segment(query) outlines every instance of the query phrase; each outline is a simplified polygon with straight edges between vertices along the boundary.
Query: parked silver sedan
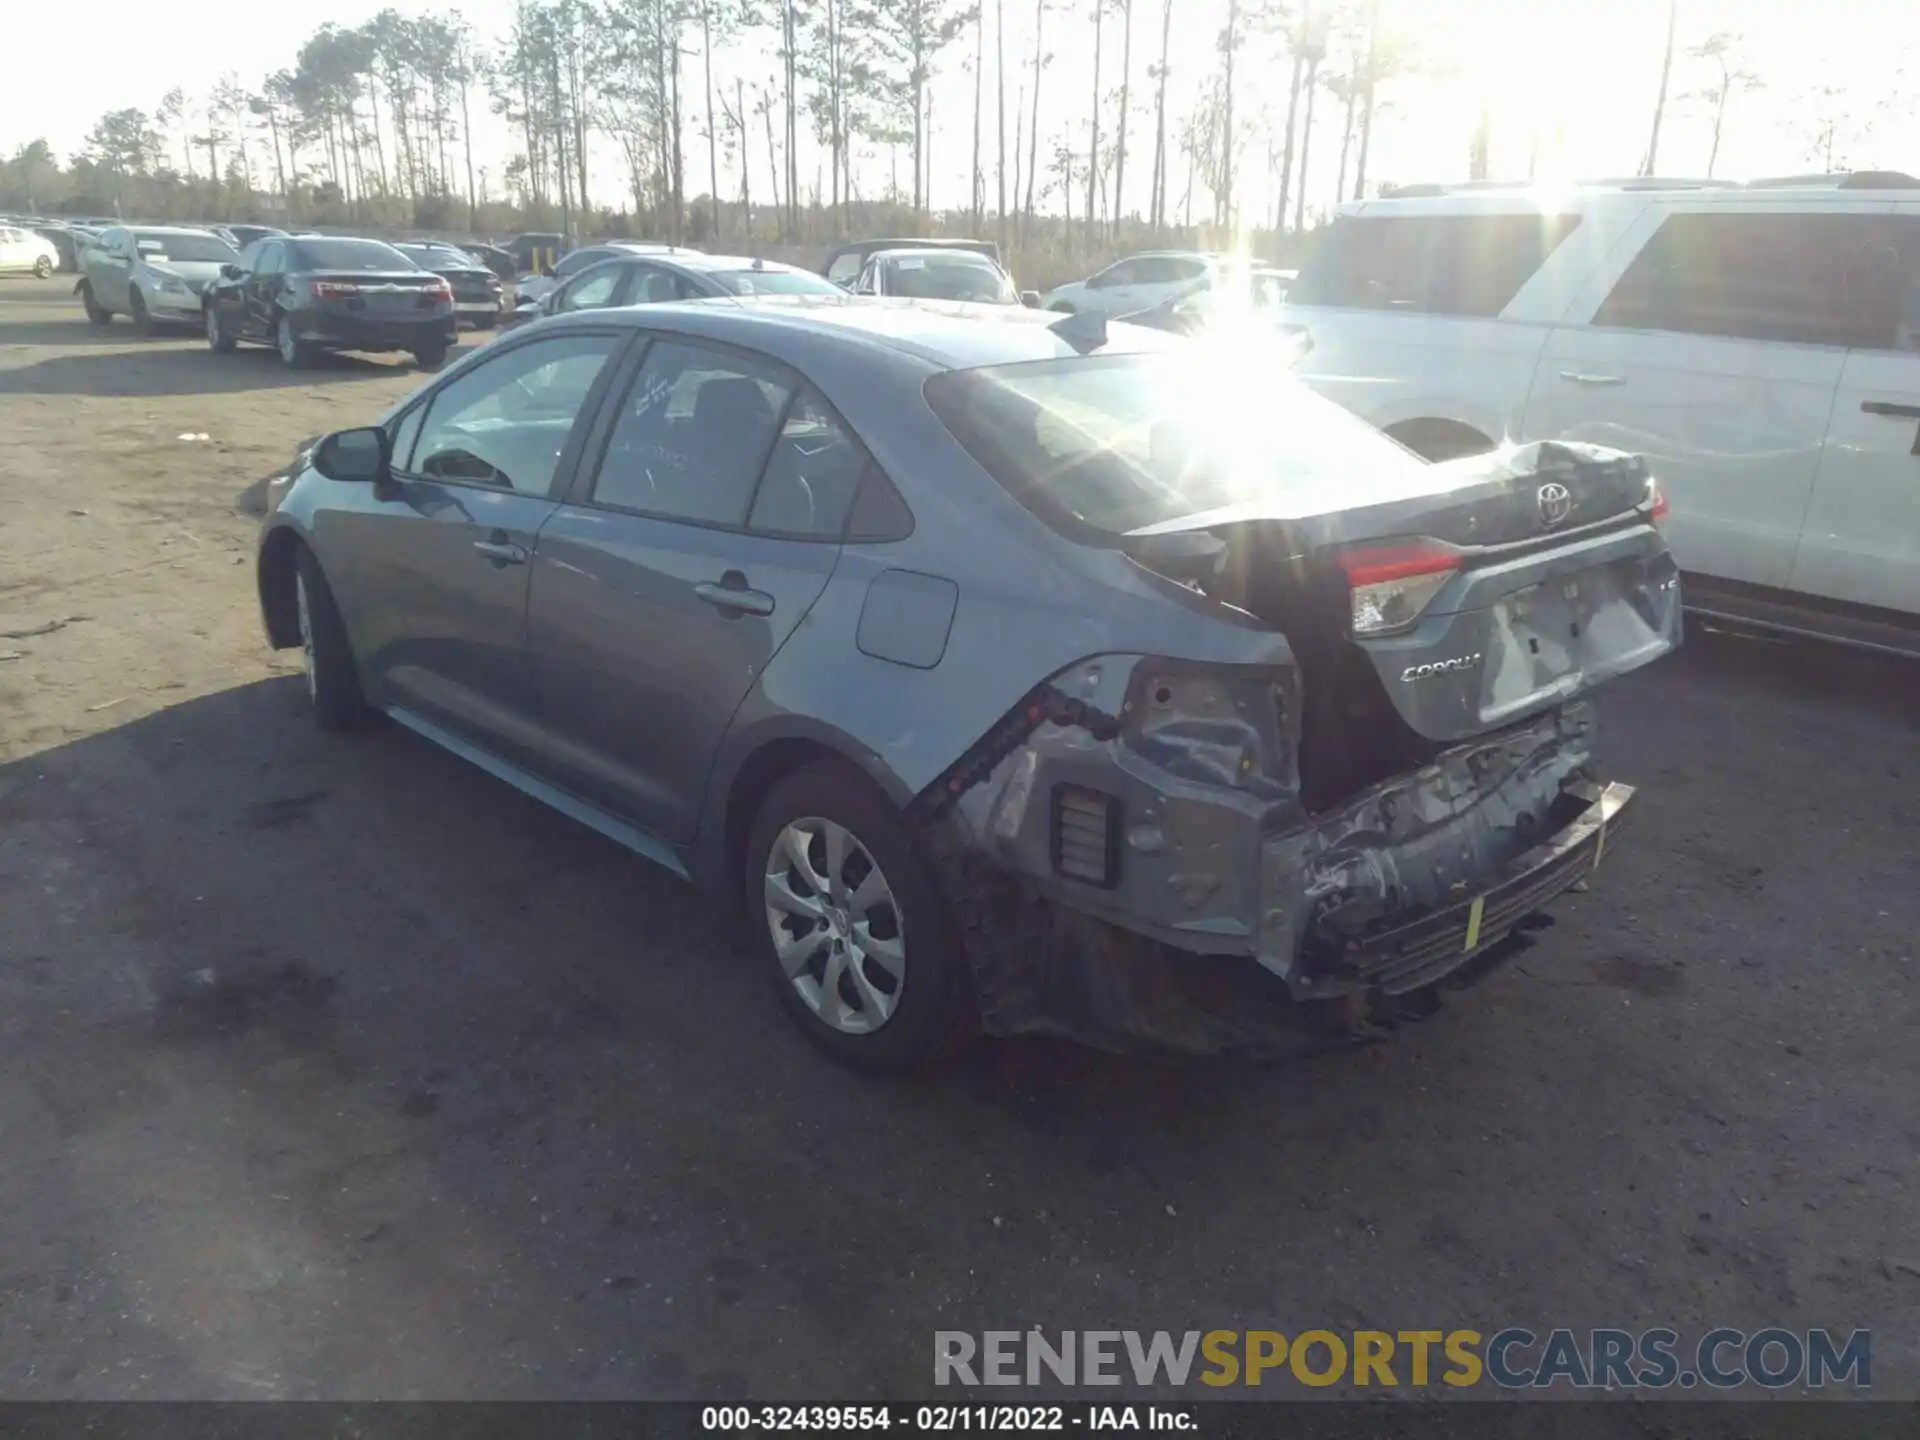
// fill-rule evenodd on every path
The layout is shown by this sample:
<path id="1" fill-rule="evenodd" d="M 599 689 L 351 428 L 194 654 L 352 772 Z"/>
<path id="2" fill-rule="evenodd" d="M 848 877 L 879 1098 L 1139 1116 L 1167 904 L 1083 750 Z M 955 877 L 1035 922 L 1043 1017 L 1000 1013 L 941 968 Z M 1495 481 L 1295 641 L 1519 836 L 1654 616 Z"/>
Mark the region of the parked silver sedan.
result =
<path id="1" fill-rule="evenodd" d="M 1544 903 L 1594 872 L 1633 793 L 1594 778 L 1587 690 L 1678 642 L 1678 592 L 1645 466 L 1611 452 L 1555 447 L 1435 467 L 1271 371 L 1158 332 L 1025 309 L 837 297 L 702 301 L 556 315 L 470 354 L 381 421 L 307 444 L 270 495 L 257 568 L 270 643 L 303 649 L 311 709 L 328 729 L 384 715 L 747 911 L 767 973 L 806 1033 L 847 1062 L 886 1067 L 921 1062 L 977 1028 L 1217 1049 L 1309 1020 L 1344 1028 L 1390 1017 L 1519 945 Z"/>

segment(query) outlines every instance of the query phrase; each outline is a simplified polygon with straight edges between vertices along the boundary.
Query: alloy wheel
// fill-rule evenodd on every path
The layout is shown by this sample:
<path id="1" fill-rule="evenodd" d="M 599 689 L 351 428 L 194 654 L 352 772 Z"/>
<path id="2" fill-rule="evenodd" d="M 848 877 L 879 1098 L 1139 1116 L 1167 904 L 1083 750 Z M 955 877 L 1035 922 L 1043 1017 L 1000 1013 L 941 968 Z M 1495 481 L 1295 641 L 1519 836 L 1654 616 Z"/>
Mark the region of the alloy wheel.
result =
<path id="1" fill-rule="evenodd" d="M 209 304 L 205 310 L 205 323 L 207 339 L 211 347 L 218 349 L 221 343 L 221 329 L 217 313 Z"/>
<path id="2" fill-rule="evenodd" d="M 290 366 L 295 365 L 299 357 L 298 341 L 287 318 L 283 315 L 280 320 L 277 333 L 279 353 L 283 361 Z"/>
<path id="3" fill-rule="evenodd" d="M 307 585 L 304 576 L 296 576 L 296 601 L 298 629 L 303 656 L 303 669 L 310 700 L 317 699 L 318 691 L 311 613 Z"/>
<path id="4" fill-rule="evenodd" d="M 888 881 L 866 846 L 842 824 L 816 817 L 802 817 L 789 822 L 770 849 L 764 883 L 765 910 L 774 948 L 785 975 L 805 1004 L 829 1027 L 848 1034 L 868 1034 L 886 1024 L 896 1011 L 904 989 L 906 954 L 903 917 Z"/>

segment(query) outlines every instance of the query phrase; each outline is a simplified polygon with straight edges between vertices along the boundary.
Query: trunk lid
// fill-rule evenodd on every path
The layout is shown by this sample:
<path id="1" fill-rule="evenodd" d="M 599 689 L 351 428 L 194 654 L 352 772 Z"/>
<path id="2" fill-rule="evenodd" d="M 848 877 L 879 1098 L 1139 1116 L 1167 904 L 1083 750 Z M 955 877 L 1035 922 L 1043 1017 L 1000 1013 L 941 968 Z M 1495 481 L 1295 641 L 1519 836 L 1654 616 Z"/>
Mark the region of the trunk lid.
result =
<path id="1" fill-rule="evenodd" d="M 448 282 L 438 275 L 420 270 L 385 272 L 345 269 L 312 271 L 305 276 L 318 304 L 347 312 L 394 316 L 403 316 L 450 307 L 451 301 Z"/>
<path id="2" fill-rule="evenodd" d="M 1398 495 L 1385 503 L 1282 517 L 1218 511 L 1148 528 L 1126 536 L 1127 549 L 1142 563 L 1264 619 L 1286 633 L 1302 663 L 1304 698 L 1302 771 L 1310 805 L 1329 804 L 1363 785 L 1425 762 L 1446 745 L 1521 722 L 1671 651 L 1681 636 L 1679 575 L 1656 523 L 1655 498 L 1643 460 L 1597 447 L 1543 443 L 1432 467 L 1435 487 L 1428 495 Z"/>

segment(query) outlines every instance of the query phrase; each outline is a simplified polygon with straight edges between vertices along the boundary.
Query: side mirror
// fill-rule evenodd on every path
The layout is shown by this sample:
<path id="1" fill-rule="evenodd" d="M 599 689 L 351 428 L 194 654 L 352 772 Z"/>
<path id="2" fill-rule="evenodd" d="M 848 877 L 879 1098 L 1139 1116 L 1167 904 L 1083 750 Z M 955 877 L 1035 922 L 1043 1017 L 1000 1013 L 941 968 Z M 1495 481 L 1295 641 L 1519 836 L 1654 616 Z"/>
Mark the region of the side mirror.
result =
<path id="1" fill-rule="evenodd" d="M 221 265 L 219 273 L 225 280 L 236 280 L 241 279 L 244 273 L 241 267 L 236 263 L 228 262 Z"/>
<path id="2" fill-rule="evenodd" d="M 314 451 L 310 462 L 315 470 L 327 478 L 344 482 L 376 483 L 390 478 L 390 438 L 382 427 L 364 427 L 335 432 L 324 437 Z"/>
<path id="3" fill-rule="evenodd" d="M 1033 290 L 1023 290 L 1019 292 L 1020 303 L 1027 308 L 1041 308 L 1042 298 L 1040 292 Z"/>

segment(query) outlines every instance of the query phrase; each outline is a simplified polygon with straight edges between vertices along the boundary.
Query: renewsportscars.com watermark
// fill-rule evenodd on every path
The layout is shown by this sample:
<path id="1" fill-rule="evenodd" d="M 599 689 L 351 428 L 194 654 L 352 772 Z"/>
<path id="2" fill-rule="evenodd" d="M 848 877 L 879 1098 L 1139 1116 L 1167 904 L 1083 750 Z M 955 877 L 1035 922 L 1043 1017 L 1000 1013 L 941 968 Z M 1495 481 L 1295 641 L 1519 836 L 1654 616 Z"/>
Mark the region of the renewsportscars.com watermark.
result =
<path id="1" fill-rule="evenodd" d="M 1489 1385 L 1503 1389 L 1685 1389 L 1871 1387 L 1871 1331 L 1714 1328 L 1687 1346 L 1674 1329 L 1553 1329 L 1543 1333 L 1510 1326 L 1487 1335 L 1475 1330 L 1235 1331 L 1142 1332 L 1133 1330 L 934 1332 L 934 1378 L 937 1386 L 1159 1386 L 1260 1387 L 1264 1385 L 1418 1387 L 1438 1384 L 1459 1388 Z"/>

